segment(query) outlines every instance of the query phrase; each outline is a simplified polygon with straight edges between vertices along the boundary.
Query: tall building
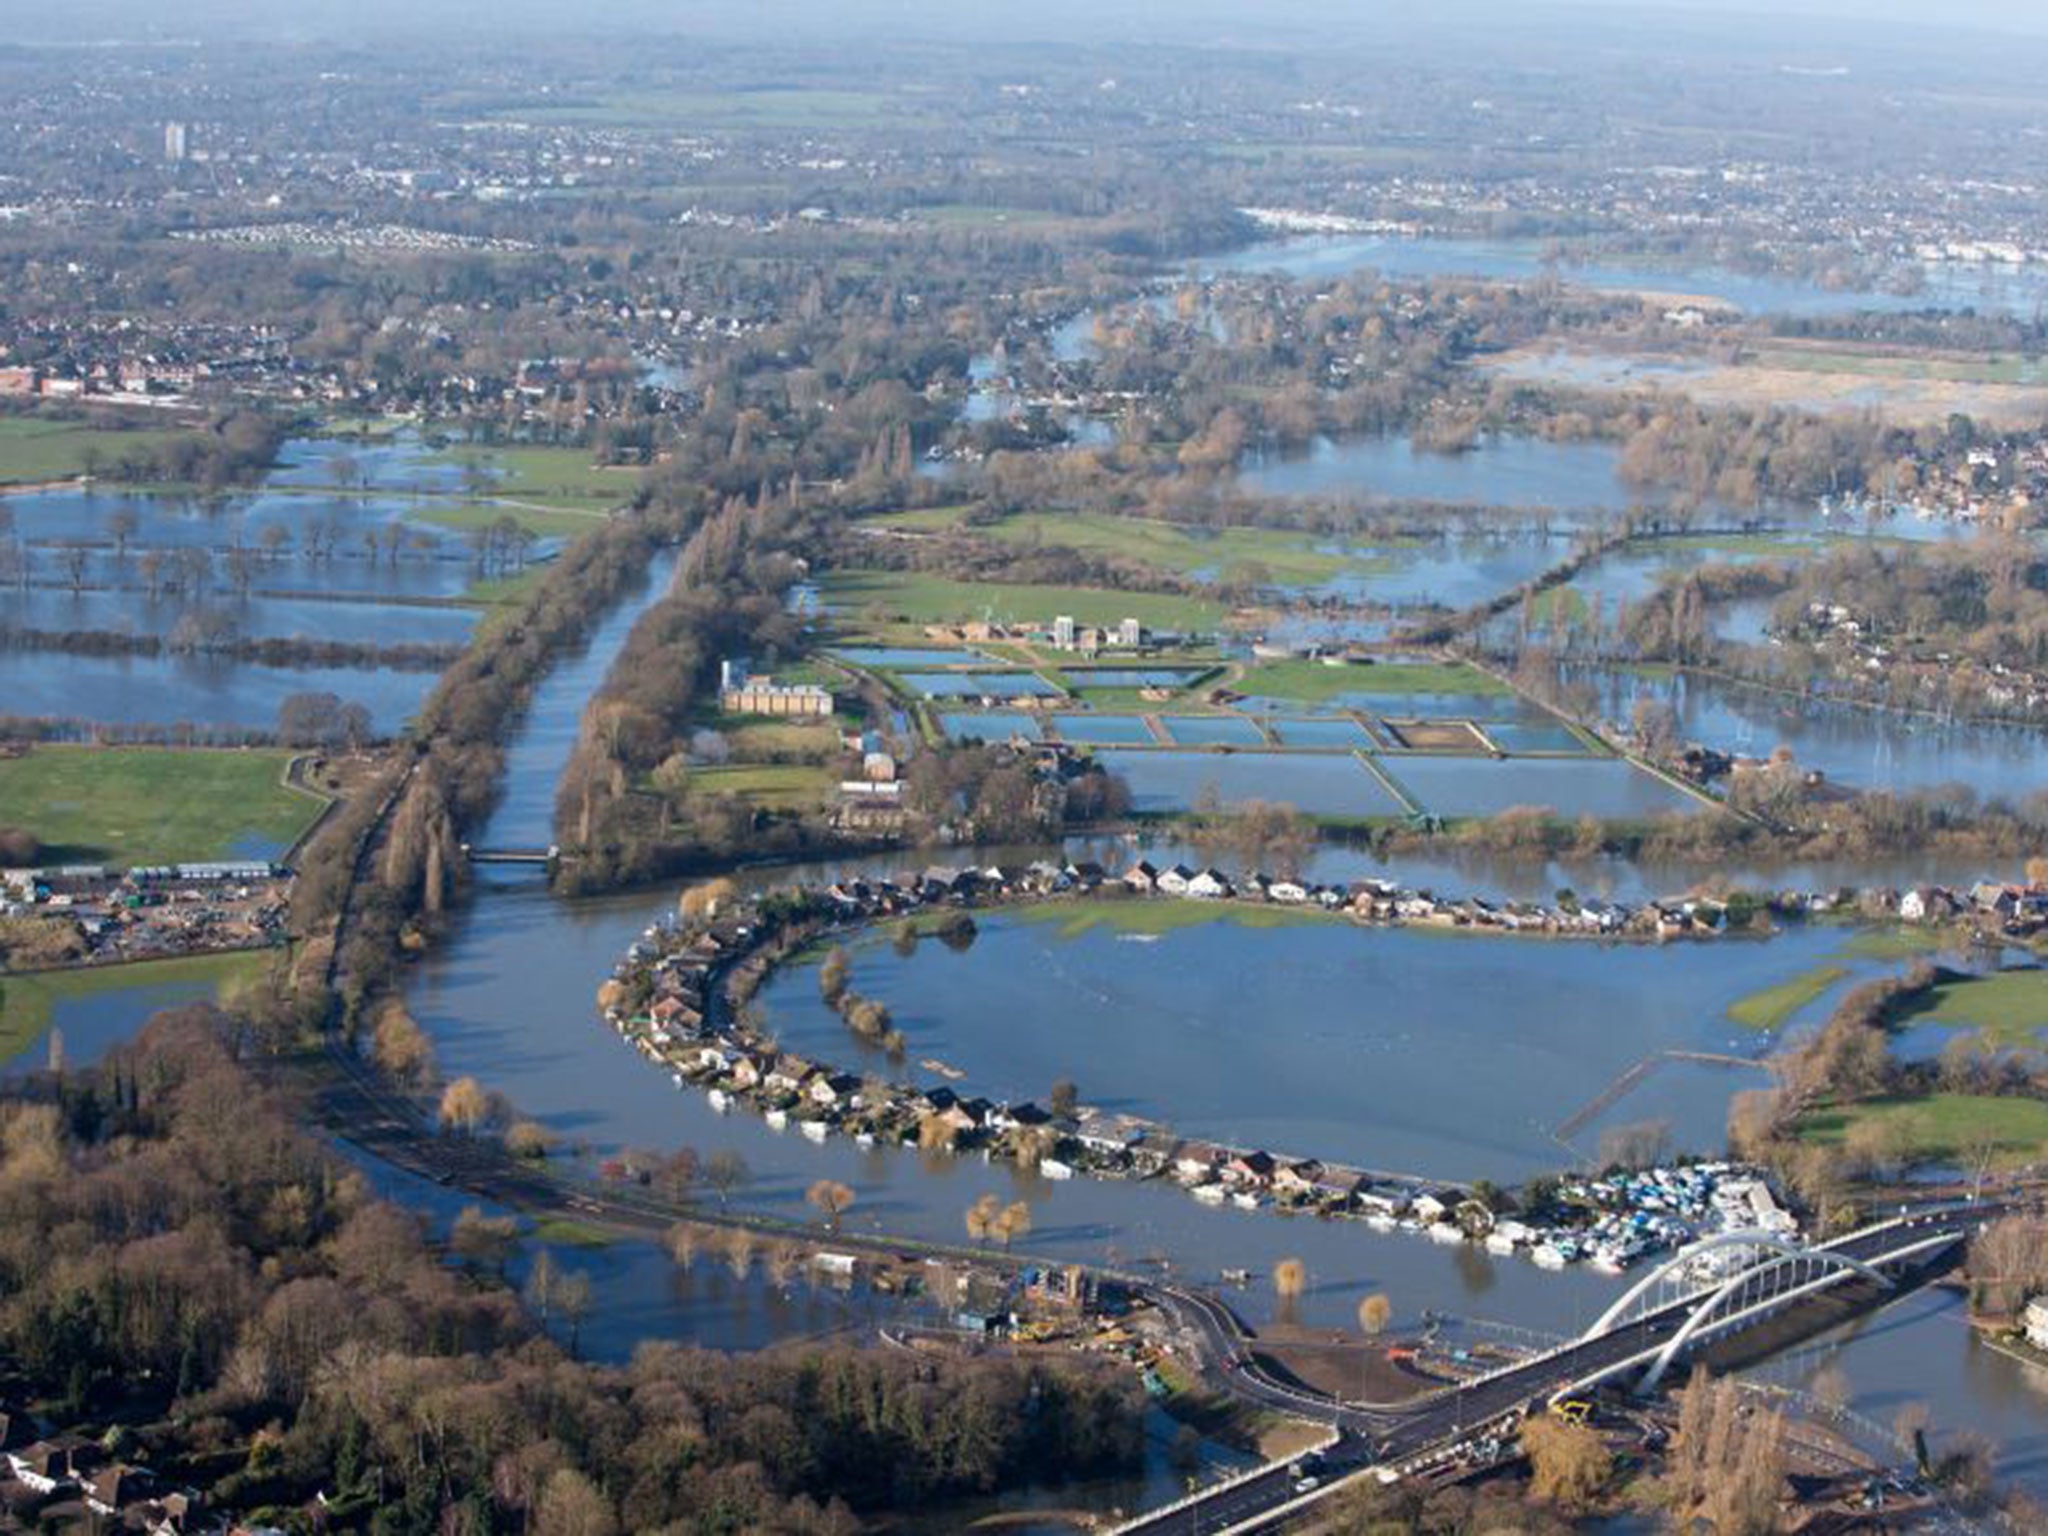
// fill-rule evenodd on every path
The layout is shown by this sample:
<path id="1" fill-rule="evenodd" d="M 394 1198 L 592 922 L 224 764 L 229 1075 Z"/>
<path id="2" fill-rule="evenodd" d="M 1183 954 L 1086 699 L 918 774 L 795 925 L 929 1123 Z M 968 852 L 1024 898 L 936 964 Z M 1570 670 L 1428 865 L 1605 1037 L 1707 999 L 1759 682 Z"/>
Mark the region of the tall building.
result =
<path id="1" fill-rule="evenodd" d="M 173 121 L 166 123 L 164 130 L 164 157 L 167 162 L 178 163 L 186 161 L 188 153 L 188 129 L 183 122 Z"/>
<path id="2" fill-rule="evenodd" d="M 1054 618 L 1052 626 L 1052 643 L 1055 648 L 1063 650 L 1074 649 L 1076 628 L 1074 619 L 1068 615 L 1059 615 Z"/>

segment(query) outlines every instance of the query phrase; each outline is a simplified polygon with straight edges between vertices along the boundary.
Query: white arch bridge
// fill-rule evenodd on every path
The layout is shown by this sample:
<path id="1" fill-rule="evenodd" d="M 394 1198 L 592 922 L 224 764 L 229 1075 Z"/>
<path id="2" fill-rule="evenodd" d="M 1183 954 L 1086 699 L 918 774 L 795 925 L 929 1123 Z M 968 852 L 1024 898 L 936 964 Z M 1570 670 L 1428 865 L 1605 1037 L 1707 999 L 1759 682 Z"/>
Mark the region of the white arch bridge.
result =
<path id="1" fill-rule="evenodd" d="M 1881 1293 L 1897 1288 L 1902 1278 L 1965 1240 L 1969 1226 L 1922 1215 L 1870 1226 L 1830 1243 L 1808 1246 L 1762 1229 L 1723 1232 L 1681 1250 L 1631 1285 L 1581 1337 L 1578 1346 L 1606 1358 L 1553 1395 L 1560 1398 L 1634 1376 L 1637 1390 L 1653 1390 L 1679 1359 L 1715 1340 L 1745 1331 L 1838 1287 L 1861 1281 Z"/>

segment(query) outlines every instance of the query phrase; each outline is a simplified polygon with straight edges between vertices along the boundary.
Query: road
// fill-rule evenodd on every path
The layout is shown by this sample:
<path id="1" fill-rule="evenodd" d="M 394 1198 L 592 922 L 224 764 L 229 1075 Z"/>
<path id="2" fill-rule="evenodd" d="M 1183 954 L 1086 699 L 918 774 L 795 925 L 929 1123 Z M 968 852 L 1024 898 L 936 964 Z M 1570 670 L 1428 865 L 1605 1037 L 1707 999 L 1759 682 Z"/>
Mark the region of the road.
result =
<path id="1" fill-rule="evenodd" d="M 1591 1340 L 1578 1341 L 1487 1377 L 1441 1391 L 1413 1403 L 1383 1407 L 1343 1404 L 1275 1380 L 1255 1366 L 1242 1326 L 1215 1298 L 1178 1288 L 1159 1288 L 1153 1296 L 1184 1337 L 1193 1342 L 1211 1383 L 1246 1401 L 1331 1425 L 1338 1436 L 1319 1468 L 1317 1495 L 1367 1466 L 1396 1467 L 1456 1446 L 1489 1426 L 1506 1423 L 1582 1380 L 1653 1354 L 1684 1327 L 1699 1297 L 1673 1302 Z M 1208 1536 L 1221 1531 L 1279 1529 L 1287 1522 L 1287 1507 L 1301 1497 L 1290 1469 L 1278 1464 L 1118 1528 L 1131 1536 Z M 1976 1226 L 2005 1213 L 2005 1204 L 1993 1203 L 1929 1210 L 1824 1246 L 1847 1257 L 1876 1262 L 1922 1241 L 1947 1237 L 1958 1243 Z M 1797 1280 L 1788 1274 L 1782 1289 L 1794 1290 Z M 1762 1299 L 1772 1297 L 1771 1282 L 1763 1283 Z"/>

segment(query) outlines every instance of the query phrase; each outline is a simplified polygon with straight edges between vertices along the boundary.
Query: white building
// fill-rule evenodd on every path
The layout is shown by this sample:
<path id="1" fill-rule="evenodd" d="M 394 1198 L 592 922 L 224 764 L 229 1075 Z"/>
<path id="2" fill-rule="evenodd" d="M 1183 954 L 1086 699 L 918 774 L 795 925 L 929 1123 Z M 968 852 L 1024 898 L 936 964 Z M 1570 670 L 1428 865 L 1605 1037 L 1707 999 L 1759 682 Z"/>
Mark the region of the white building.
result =
<path id="1" fill-rule="evenodd" d="M 2028 1342 L 2037 1348 L 2048 1350 L 2048 1294 L 2029 1301 L 2023 1315 L 2023 1322 Z"/>

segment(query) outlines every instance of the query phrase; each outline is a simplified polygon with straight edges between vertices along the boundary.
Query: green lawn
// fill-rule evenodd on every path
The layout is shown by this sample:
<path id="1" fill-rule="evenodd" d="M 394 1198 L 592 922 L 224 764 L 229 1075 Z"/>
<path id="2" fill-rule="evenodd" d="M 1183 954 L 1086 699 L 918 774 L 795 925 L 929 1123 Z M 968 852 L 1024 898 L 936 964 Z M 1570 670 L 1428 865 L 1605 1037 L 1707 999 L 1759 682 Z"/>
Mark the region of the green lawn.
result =
<path id="1" fill-rule="evenodd" d="M 76 477 L 86 472 L 87 458 L 94 455 L 109 465 L 127 453 L 142 450 L 153 451 L 186 434 L 175 430 L 105 430 L 81 421 L 64 421 L 34 417 L 0 417 L 0 483 L 27 483 Z"/>
<path id="2" fill-rule="evenodd" d="M 40 746 L 18 759 L 0 760 L 0 824 L 25 827 L 43 843 L 47 862 L 102 862 L 123 866 L 229 857 L 250 840 L 280 847 L 290 844 L 320 812 L 320 800 L 283 782 L 289 752 Z"/>
<path id="3" fill-rule="evenodd" d="M 1151 519 L 1092 513 L 1030 512 L 971 528 L 974 534 L 1022 546 L 1052 546 L 1139 562 L 1154 569 L 1185 575 L 1220 573 L 1237 564 L 1255 563 L 1264 567 L 1274 582 L 1287 585 L 1313 585 L 1329 581 L 1340 573 L 1375 574 L 1393 570 L 1396 562 L 1374 550 L 1341 551 L 1315 547 L 1332 541 L 1289 530 L 1254 528 L 1209 529 Z M 932 530 L 963 525 L 966 508 L 947 507 L 896 514 L 874 520 L 883 527 Z"/>
<path id="4" fill-rule="evenodd" d="M 538 537 L 574 537 L 604 522 L 609 513 L 597 508 L 547 507 L 509 505 L 501 501 L 443 501 L 420 503 L 407 513 L 407 520 L 463 532 L 491 526 L 507 516 Z"/>
<path id="5" fill-rule="evenodd" d="M 1840 952 L 1844 956 L 1875 959 L 1910 959 L 1939 952 L 1948 945 L 1940 931 L 1917 927 L 1898 926 L 1885 928 L 1867 928 L 1859 930 L 1842 945 Z"/>
<path id="6" fill-rule="evenodd" d="M 523 600 L 544 577 L 547 567 L 542 565 L 532 565 L 513 575 L 480 579 L 472 582 L 462 595 L 462 602 L 488 607 L 513 605 Z"/>
<path id="7" fill-rule="evenodd" d="M 1840 1144 L 1857 1124 L 1872 1123 L 1889 1128 L 1892 1149 L 1911 1162 L 1940 1162 L 1971 1158 L 1988 1147 L 1995 1162 L 2008 1165 L 2031 1163 L 2048 1156 L 2048 1102 L 2025 1098 L 1940 1094 L 1917 1099 L 1886 1098 L 1811 1112 L 1800 1121 L 1801 1136 L 1824 1144 Z"/>
<path id="8" fill-rule="evenodd" d="M 1923 1021 L 1977 1031 L 2000 1047 L 2032 1047 L 2048 1042 L 2048 970 L 2010 971 L 1946 982 L 1936 987 L 1928 999 L 1912 1016 Z"/>
<path id="9" fill-rule="evenodd" d="M 977 620 L 986 617 L 1018 624 L 1048 624 L 1055 615 L 1066 614 L 1087 625 L 1109 626 L 1131 616 L 1150 628 L 1164 630 L 1213 630 L 1223 619 L 1221 606 L 1171 594 L 1111 591 L 1098 589 L 957 581 L 916 572 L 848 570 L 831 573 L 823 582 L 826 599 L 835 607 L 856 616 L 871 609 L 915 623 Z"/>
<path id="10" fill-rule="evenodd" d="M 1331 915 L 1317 908 L 1235 904 L 1176 899 L 1133 897 L 1081 898 L 1019 907 L 1013 915 L 1023 921 L 1055 925 L 1061 939 L 1070 939 L 1094 932 L 1156 936 L 1219 922 L 1228 922 L 1251 928 L 1265 929 L 1332 921 Z"/>
<path id="11" fill-rule="evenodd" d="M 1969 357 L 1871 352 L 1768 348 L 1760 349 L 1751 361 L 1754 366 L 1812 373 L 2016 386 L 2048 385 L 2048 365 L 2042 358 L 2003 354 Z"/>
<path id="12" fill-rule="evenodd" d="M 1824 994 L 1848 974 L 1844 967 L 1822 964 L 1776 985 L 1753 992 L 1729 1006 L 1728 1017 L 1745 1027 L 1765 1031 L 1775 1030 L 1801 1009 Z"/>
<path id="13" fill-rule="evenodd" d="M 691 793 L 741 796 L 764 809 L 806 809 L 821 802 L 835 781 L 829 771 L 820 766 L 780 764 L 740 764 L 722 767 L 693 769 L 688 780 Z"/>
<path id="14" fill-rule="evenodd" d="M 280 951 L 262 950 L 197 956 L 72 970 L 0 975 L 0 1061 L 10 1061 L 28 1049 L 48 1028 L 55 1008 L 62 1003 L 139 988 L 160 987 L 182 983 L 212 983 L 217 1000 L 226 1001 L 239 989 L 260 979 L 278 958 Z"/>
<path id="15" fill-rule="evenodd" d="M 609 1234 L 591 1225 L 560 1216 L 546 1216 L 535 1221 L 530 1236 L 536 1241 L 555 1247 L 597 1249 L 609 1246 L 613 1240 Z"/>
<path id="16" fill-rule="evenodd" d="M 1253 696 L 1317 702 L 1350 693 L 1499 695 L 1509 690 L 1488 675 L 1459 662 L 1435 663 L 1381 663 L 1370 665 L 1328 665 L 1316 660 L 1286 660 L 1260 664 L 1247 673 L 1238 690 Z"/>
<path id="17" fill-rule="evenodd" d="M 449 448 L 442 457 L 460 465 L 478 465 L 490 475 L 491 495 L 511 500 L 541 503 L 553 509 L 575 512 L 605 511 L 630 501 L 640 485 L 643 470 L 594 464 L 587 449 L 538 445 L 495 446 L 459 444 Z"/>

